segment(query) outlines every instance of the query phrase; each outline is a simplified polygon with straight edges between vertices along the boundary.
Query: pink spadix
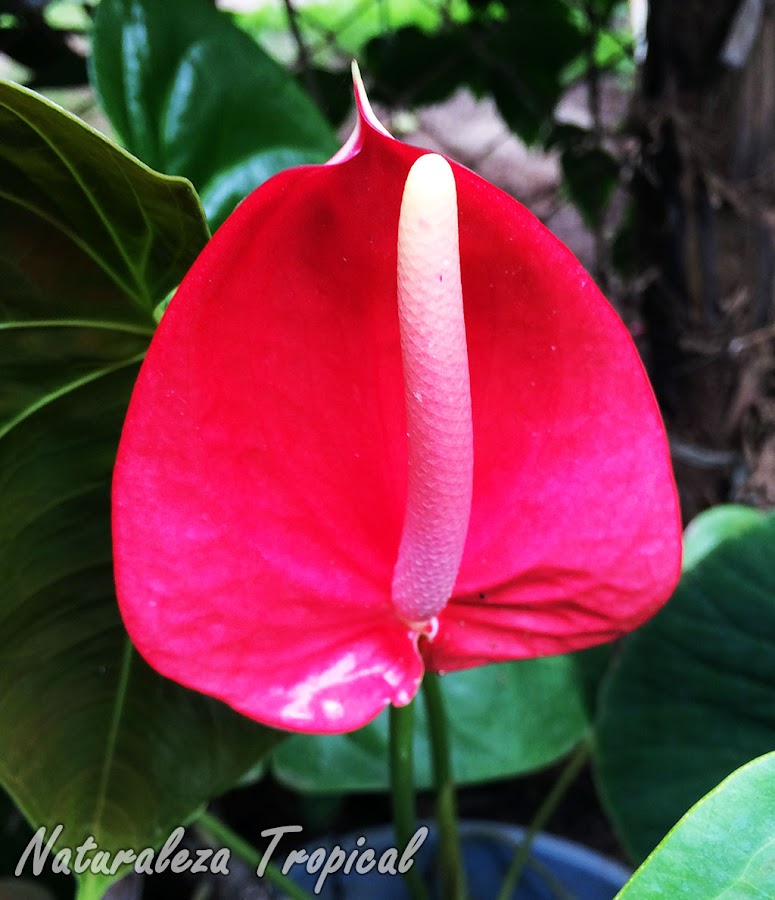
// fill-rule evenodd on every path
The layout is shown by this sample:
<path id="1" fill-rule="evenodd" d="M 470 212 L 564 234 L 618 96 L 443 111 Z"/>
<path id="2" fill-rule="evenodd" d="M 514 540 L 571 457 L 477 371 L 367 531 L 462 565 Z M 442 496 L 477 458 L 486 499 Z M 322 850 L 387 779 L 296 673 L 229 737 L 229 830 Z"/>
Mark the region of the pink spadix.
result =
<path id="1" fill-rule="evenodd" d="M 414 162 L 404 186 L 398 233 L 398 304 L 407 424 L 408 460 L 408 492 L 404 524 L 392 585 L 392 601 L 399 616 L 418 631 L 434 634 L 436 626 L 434 619 L 450 599 L 459 570 L 470 519 L 473 476 L 473 437 L 468 359 L 460 268 L 457 195 L 452 167 L 440 155 L 426 154 Z"/>

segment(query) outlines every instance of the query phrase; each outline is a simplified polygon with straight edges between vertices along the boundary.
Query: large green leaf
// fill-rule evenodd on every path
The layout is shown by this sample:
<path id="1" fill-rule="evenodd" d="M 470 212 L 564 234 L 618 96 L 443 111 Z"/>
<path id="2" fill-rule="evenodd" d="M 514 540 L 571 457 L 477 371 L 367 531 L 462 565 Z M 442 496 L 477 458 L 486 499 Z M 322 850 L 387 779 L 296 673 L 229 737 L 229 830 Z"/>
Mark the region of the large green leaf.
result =
<path id="1" fill-rule="evenodd" d="M 692 808 L 660 844 L 617 896 L 623 900 L 650 900 L 658 898 L 724 898 L 728 900 L 766 900 L 775 896 L 775 753 L 769 753 L 737 770 Z"/>
<path id="2" fill-rule="evenodd" d="M 7 322 L 15 318 L 47 318 L 53 301 L 65 312 L 96 313 L 107 323 L 120 323 L 126 333 L 147 335 L 153 325 L 150 310 L 178 281 L 208 238 L 199 203 L 189 184 L 179 178 L 162 178 L 59 107 L 18 86 L 0 81 L 0 202 L 4 214 L 0 220 L 4 274 L 0 320 Z"/>
<path id="3" fill-rule="evenodd" d="M 453 770 L 457 784 L 473 783 L 523 773 L 551 763 L 569 750 L 583 735 L 587 727 L 583 686 L 577 677 L 573 656 L 561 656 L 494 665 L 446 675 L 441 681 L 448 718 Z M 388 790 L 388 720 L 386 712 L 369 725 L 348 735 L 295 735 L 273 753 L 274 773 L 283 781 L 300 790 L 320 792 Z M 427 788 L 433 784 L 426 718 L 422 704 L 418 704 L 415 732 L 415 777 L 418 787 Z"/>
<path id="4" fill-rule="evenodd" d="M 129 149 L 158 170 L 188 177 L 202 193 L 214 190 L 212 183 L 244 166 L 243 187 L 249 190 L 287 164 L 283 154 L 276 151 L 290 148 L 303 156 L 304 161 L 322 162 L 337 148 L 334 134 L 318 110 L 296 83 L 250 38 L 206 0 L 104 0 L 97 11 L 93 35 L 92 78 L 103 105 L 115 129 Z M 261 154 L 263 163 L 257 166 L 254 159 Z"/>
<path id="5" fill-rule="evenodd" d="M 757 509 L 743 505 L 725 504 L 708 509 L 696 517 L 687 527 L 684 537 L 683 570 L 685 574 L 725 540 L 745 533 L 748 529 L 760 525 L 764 518 L 764 513 Z"/>
<path id="6" fill-rule="evenodd" d="M 656 617 L 625 641 L 621 655 L 612 668 L 601 696 L 597 769 L 601 790 L 621 837 L 635 858 L 642 859 L 691 805 L 739 766 L 775 747 L 775 517 L 769 515 L 752 524 L 753 516 L 736 511 L 720 520 L 715 513 L 709 526 L 696 526 L 689 535 L 687 555 L 692 561 L 671 601 Z M 709 534 L 731 525 L 730 537 L 712 536 L 713 549 L 708 549 Z M 737 535 L 734 522 L 743 529 Z"/>
<path id="7" fill-rule="evenodd" d="M 187 181 L 159 176 L 62 111 L 22 88 L 0 83 L 0 585 L 0 780 L 34 827 L 65 823 L 61 844 L 74 848 L 89 833 L 105 850 L 156 845 L 214 795 L 233 784 L 277 739 L 277 734 L 241 718 L 221 704 L 181 688 L 153 673 L 132 650 L 119 617 L 113 591 L 110 536 L 110 477 L 119 432 L 137 369 L 154 328 L 153 308 L 180 279 L 206 241 L 207 231 L 197 198 Z M 104 885 L 82 881 L 83 896 L 96 896 Z"/>

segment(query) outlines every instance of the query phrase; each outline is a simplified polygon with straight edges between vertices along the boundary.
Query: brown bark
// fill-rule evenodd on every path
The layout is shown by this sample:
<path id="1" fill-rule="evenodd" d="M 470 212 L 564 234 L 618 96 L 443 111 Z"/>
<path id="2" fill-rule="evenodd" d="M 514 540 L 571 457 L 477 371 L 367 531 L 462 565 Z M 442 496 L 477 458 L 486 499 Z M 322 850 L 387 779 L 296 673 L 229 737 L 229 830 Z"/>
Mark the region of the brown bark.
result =
<path id="1" fill-rule="evenodd" d="M 651 0 L 648 34 L 649 48 L 634 116 L 641 142 L 641 167 L 635 184 L 640 247 L 647 286 L 642 297 L 649 352 L 648 363 L 674 447 L 674 459 L 686 520 L 708 505 L 735 499 L 767 506 L 775 504 L 775 402 L 772 395 L 775 306 L 772 293 L 775 280 L 775 10 L 768 0 L 719 0 L 712 4 L 698 0 Z"/>

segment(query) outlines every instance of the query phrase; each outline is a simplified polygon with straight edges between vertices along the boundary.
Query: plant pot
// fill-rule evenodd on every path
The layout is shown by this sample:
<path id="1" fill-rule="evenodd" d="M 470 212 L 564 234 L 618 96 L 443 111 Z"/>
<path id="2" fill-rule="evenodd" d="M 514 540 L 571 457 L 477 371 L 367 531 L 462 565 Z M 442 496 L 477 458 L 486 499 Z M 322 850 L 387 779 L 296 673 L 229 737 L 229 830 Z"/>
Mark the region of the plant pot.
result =
<path id="1" fill-rule="evenodd" d="M 632 874 L 625 867 L 579 844 L 542 833 L 533 842 L 530 859 L 519 884 L 512 895 L 513 900 L 611 900 Z M 494 822 L 467 821 L 460 824 L 460 831 L 470 900 L 494 900 L 525 833 L 520 827 Z M 301 864 L 294 866 L 290 874 L 297 883 L 312 893 L 319 886 L 318 896 L 327 900 L 408 900 L 409 894 L 401 875 L 376 871 L 376 866 L 366 874 L 356 872 L 356 860 L 347 874 L 341 869 L 326 876 L 320 886 L 322 866 L 310 874 Z M 357 850 L 362 854 L 370 847 L 377 861 L 395 845 L 392 828 L 384 827 L 348 835 L 323 845 L 329 853 L 338 845 L 348 857 Z M 435 827 L 429 823 L 429 831 L 426 839 L 412 857 L 424 880 L 431 888 L 431 897 L 441 898 L 438 870 L 435 863 L 438 845 Z M 356 842 L 361 836 L 367 839 L 359 846 Z M 308 847 L 307 852 L 311 855 L 318 847 Z M 388 868 L 389 856 L 383 868 Z"/>

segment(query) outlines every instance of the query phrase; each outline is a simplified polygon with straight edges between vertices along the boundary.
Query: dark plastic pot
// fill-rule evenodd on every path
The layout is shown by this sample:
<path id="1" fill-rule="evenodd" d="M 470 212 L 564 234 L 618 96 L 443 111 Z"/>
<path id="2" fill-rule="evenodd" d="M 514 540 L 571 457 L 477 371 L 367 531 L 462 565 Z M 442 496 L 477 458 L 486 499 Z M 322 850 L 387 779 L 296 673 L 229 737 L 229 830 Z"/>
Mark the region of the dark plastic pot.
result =
<path id="1" fill-rule="evenodd" d="M 530 860 L 519 884 L 511 896 L 514 900 L 612 900 L 631 875 L 625 867 L 576 843 L 542 833 L 533 842 Z M 523 828 L 499 823 L 470 821 L 461 823 L 461 836 L 470 900 L 494 900 L 525 833 Z M 401 876 L 377 872 L 375 867 L 366 874 L 358 874 L 354 864 L 348 874 L 340 871 L 327 875 L 317 895 L 325 900 L 406 900 L 409 896 Z M 329 853 L 336 844 L 348 855 L 356 850 L 372 849 L 377 860 L 394 845 L 392 830 L 388 827 L 345 836 L 324 846 Z M 434 898 L 441 898 L 436 862 L 438 842 L 432 826 L 423 844 L 412 857 Z M 292 879 L 312 893 L 321 876 L 322 867 L 310 875 L 302 865 L 296 865 L 291 872 Z M 359 845 L 355 842 L 362 836 L 367 840 Z M 309 847 L 308 851 L 311 855 L 316 848 Z"/>

